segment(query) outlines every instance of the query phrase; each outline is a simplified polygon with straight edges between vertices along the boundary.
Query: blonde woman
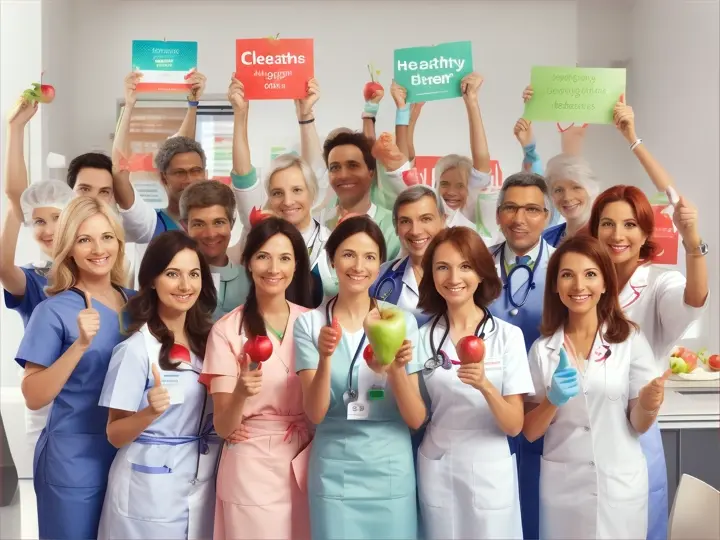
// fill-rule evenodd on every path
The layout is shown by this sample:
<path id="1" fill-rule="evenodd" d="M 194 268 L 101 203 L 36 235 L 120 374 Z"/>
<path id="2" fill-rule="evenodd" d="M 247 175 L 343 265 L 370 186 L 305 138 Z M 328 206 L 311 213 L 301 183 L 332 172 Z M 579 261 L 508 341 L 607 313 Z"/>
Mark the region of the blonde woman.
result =
<path id="1" fill-rule="evenodd" d="M 60 215 L 52 254 L 53 264 L 48 276 L 47 299 L 33 311 L 15 359 L 25 369 L 22 390 L 28 409 L 38 410 L 54 400 L 46 427 L 42 432 L 35 450 L 34 465 L 34 484 L 37 500 L 40 539 L 85 539 L 96 538 L 109 470 L 116 451 L 106 438 L 107 409 L 97 406 L 113 348 L 124 339 L 119 322 L 119 315 L 131 292 L 123 288 L 125 281 L 125 249 L 124 232 L 112 210 L 105 204 L 89 197 L 73 199 Z"/>

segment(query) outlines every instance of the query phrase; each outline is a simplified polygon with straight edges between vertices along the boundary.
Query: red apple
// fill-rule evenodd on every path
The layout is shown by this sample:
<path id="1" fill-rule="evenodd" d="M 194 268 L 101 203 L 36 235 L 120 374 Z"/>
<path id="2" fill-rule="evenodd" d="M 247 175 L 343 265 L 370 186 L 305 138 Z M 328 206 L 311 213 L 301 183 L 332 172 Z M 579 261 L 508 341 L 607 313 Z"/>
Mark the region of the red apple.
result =
<path id="1" fill-rule="evenodd" d="M 689 373 L 696 369 L 698 361 L 698 355 L 689 349 L 684 347 L 676 347 L 670 356 L 678 357 L 683 359 L 687 365 L 687 372 Z"/>
<path id="2" fill-rule="evenodd" d="M 41 89 L 42 98 L 40 100 L 41 103 L 50 103 L 54 100 L 55 94 L 55 90 L 52 85 L 42 84 Z"/>
<path id="3" fill-rule="evenodd" d="M 461 364 L 478 363 L 484 361 L 485 351 L 485 347 L 483 339 L 475 336 L 466 336 L 459 341 L 456 349 L 460 360 Z"/>
<path id="4" fill-rule="evenodd" d="M 370 364 L 372 362 L 374 353 L 373 352 L 372 347 L 369 343 L 364 349 L 363 353 L 363 357 L 366 362 L 366 363 Z"/>
<path id="5" fill-rule="evenodd" d="M 422 183 L 422 179 L 416 168 L 413 168 L 409 170 L 402 173 L 402 177 L 405 184 L 409 187 Z"/>
<path id="6" fill-rule="evenodd" d="M 384 92 L 382 85 L 375 80 L 375 74 L 373 69 L 371 65 L 367 65 L 371 80 L 365 84 L 363 91 L 363 96 L 366 102 L 371 100 L 376 92 L 380 91 Z M 379 70 L 377 73 L 379 74 Z"/>
<path id="7" fill-rule="evenodd" d="M 169 352 L 169 359 L 171 363 L 183 363 L 181 362 L 191 363 L 191 358 L 189 350 L 185 346 L 177 344 L 173 344 Z"/>
<path id="8" fill-rule="evenodd" d="M 720 371 L 720 355 L 718 354 L 714 354 L 708 358 L 708 360 L 707 364 L 711 371 Z"/>
<path id="9" fill-rule="evenodd" d="M 273 344 L 267 336 L 257 336 L 250 339 L 243 345 L 243 352 L 250 356 L 251 361 L 256 364 L 259 364 L 268 360 L 273 352 Z"/>
<path id="10" fill-rule="evenodd" d="M 249 215 L 249 220 L 251 227 L 253 227 L 263 220 L 267 218 L 272 216 L 272 214 L 266 212 L 256 207 L 253 207 Z"/>

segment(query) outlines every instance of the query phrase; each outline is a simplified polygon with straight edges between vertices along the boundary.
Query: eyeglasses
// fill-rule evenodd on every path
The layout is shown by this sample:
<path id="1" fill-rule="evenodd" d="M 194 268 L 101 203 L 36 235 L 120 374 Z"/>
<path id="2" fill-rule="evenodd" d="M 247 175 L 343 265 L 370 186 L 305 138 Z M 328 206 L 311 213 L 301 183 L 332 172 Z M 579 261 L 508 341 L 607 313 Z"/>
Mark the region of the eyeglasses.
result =
<path id="1" fill-rule="evenodd" d="M 168 171 L 165 175 L 174 179 L 183 180 L 187 179 L 189 177 L 194 178 L 203 177 L 205 174 L 205 169 L 200 167 L 196 167 L 189 170 L 180 169 Z"/>
<path id="2" fill-rule="evenodd" d="M 520 206 L 513 204 L 504 204 L 499 207 L 499 212 L 505 216 L 510 217 L 514 217 L 520 210 L 524 210 L 527 216 L 531 218 L 538 218 L 548 213 L 548 209 L 535 205 L 528 205 Z"/>

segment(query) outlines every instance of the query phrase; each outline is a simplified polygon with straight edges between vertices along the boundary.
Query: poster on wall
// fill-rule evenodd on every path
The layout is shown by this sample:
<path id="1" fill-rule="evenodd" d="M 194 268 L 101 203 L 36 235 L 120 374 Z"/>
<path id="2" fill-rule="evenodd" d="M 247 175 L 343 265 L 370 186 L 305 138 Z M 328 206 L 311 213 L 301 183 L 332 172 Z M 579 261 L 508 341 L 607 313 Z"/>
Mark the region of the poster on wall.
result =
<path id="1" fill-rule="evenodd" d="M 679 240 L 679 233 L 676 229 L 673 222 L 672 217 L 674 209 L 670 204 L 667 197 L 664 193 L 658 193 L 651 201 L 654 215 L 655 225 L 652 240 L 659 245 L 659 249 L 652 262 L 657 264 L 672 265 L 676 265 L 678 261 Z"/>
<path id="2" fill-rule="evenodd" d="M 394 50 L 394 78 L 396 82 L 407 90 L 407 102 L 411 103 L 456 98 L 461 96 L 461 80 L 473 71 L 472 50 L 472 43 L 467 41 L 441 44 L 427 47 L 417 47 Z"/>
<path id="3" fill-rule="evenodd" d="M 193 68 L 197 68 L 198 46 L 196 42 L 133 40 L 132 45 L 132 70 L 142 72 L 143 76 L 137 87 L 137 92 L 186 92 L 190 87 L 187 78 Z"/>
<path id="4" fill-rule="evenodd" d="M 197 122 L 197 130 L 196 139 L 206 152 L 208 178 L 230 184 L 232 167 L 232 149 L 234 120 L 232 116 L 222 115 L 199 115 Z"/>
<path id="5" fill-rule="evenodd" d="M 307 82 L 314 77 L 314 45 L 312 39 L 295 39 L 262 38 L 258 39 L 236 39 L 236 76 L 244 86 L 246 99 L 299 99 L 307 96 Z"/>
<path id="6" fill-rule="evenodd" d="M 531 69 L 531 85 L 533 89 L 533 96 L 525 105 L 524 118 L 531 121 L 572 122 L 594 124 L 612 124 L 614 108 L 620 96 L 625 93 L 626 83 L 626 70 L 622 68 L 584 68 L 536 66 Z"/>
<path id="7" fill-rule="evenodd" d="M 414 167 L 420 175 L 424 184 L 432 187 L 434 182 L 434 169 L 441 157 L 439 156 L 415 156 Z M 490 163 L 491 186 L 499 188 L 502 184 L 503 180 L 502 172 L 498 160 L 491 160 Z"/>

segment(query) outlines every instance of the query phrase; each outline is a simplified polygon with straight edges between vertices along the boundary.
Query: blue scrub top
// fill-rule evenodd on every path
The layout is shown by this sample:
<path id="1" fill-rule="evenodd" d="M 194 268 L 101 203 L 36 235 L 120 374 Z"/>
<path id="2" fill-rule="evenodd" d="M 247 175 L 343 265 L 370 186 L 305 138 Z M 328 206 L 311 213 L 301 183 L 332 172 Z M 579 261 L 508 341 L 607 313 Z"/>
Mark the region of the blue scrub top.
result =
<path id="1" fill-rule="evenodd" d="M 181 230 L 177 223 L 163 210 L 156 211 L 157 216 L 156 225 L 153 235 L 153 238 L 163 233 L 164 232 L 176 230 Z"/>
<path id="2" fill-rule="evenodd" d="M 26 277 L 26 287 L 25 294 L 21 296 L 14 296 L 3 290 L 5 304 L 7 308 L 15 311 L 21 316 L 24 326 L 27 327 L 29 320 L 34 309 L 47 298 L 43 289 L 47 286 L 47 273 L 50 267 L 36 267 L 32 265 L 20 267 Z"/>

